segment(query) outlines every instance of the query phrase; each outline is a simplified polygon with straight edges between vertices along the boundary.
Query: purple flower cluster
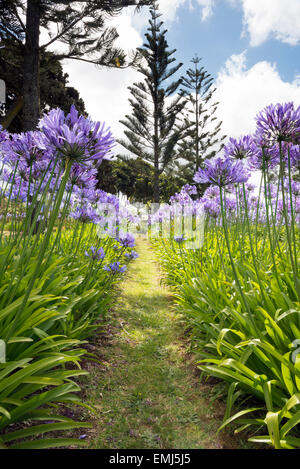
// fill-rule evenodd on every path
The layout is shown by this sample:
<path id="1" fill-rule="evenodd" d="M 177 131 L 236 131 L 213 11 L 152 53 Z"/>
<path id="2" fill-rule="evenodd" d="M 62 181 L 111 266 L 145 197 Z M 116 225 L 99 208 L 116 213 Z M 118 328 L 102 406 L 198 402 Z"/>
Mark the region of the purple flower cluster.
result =
<path id="1" fill-rule="evenodd" d="M 293 102 L 289 102 L 284 104 L 269 105 L 256 116 L 257 124 L 257 139 L 259 142 L 260 146 L 268 146 L 278 142 L 288 142 L 296 144 L 300 144 L 300 105 L 296 109 Z"/>
<path id="2" fill-rule="evenodd" d="M 131 252 L 127 252 L 125 253 L 125 257 L 129 260 L 131 260 L 135 259 L 139 257 L 139 255 L 136 251 L 132 250 Z"/>
<path id="3" fill-rule="evenodd" d="M 178 236 L 173 238 L 176 243 L 181 244 L 185 241 L 186 241 L 186 238 L 183 236 Z"/>
<path id="4" fill-rule="evenodd" d="M 213 160 L 209 160 L 206 164 L 205 169 L 199 169 L 196 173 L 194 177 L 194 181 L 198 183 L 207 183 L 215 185 L 219 187 L 224 187 L 233 184 L 238 183 L 242 183 L 247 181 L 249 176 L 246 172 L 241 162 L 240 161 L 234 162 L 230 158 L 221 159 L 223 158 L 218 158 Z"/>
<path id="5" fill-rule="evenodd" d="M 72 207 L 71 216 L 82 221 L 97 223 L 98 219 L 94 204 L 104 201 L 118 204 L 116 197 L 96 189 L 98 167 L 103 159 L 109 159 L 114 142 L 109 129 L 105 130 L 105 124 L 101 124 L 79 114 L 73 105 L 66 117 L 62 110 L 58 109 L 52 110 L 42 118 L 39 124 L 39 130 L 17 134 L 9 134 L 0 127 L 0 153 L 4 167 L 2 173 L 2 180 L 6 181 L 6 196 L 10 195 L 11 189 L 10 184 L 13 184 L 11 198 L 25 203 L 29 195 L 31 200 L 37 190 L 42 193 L 46 187 L 49 194 L 58 190 L 60 181 L 65 167 L 62 160 L 68 160 L 73 162 L 66 188 L 66 192 L 71 192 L 70 202 Z"/>
<path id="6" fill-rule="evenodd" d="M 131 248 L 135 246 L 135 239 L 133 235 L 129 233 L 126 233 L 128 234 L 119 237 L 118 240 L 119 244 L 123 247 L 126 247 Z"/>
<path id="7" fill-rule="evenodd" d="M 287 103 L 268 106 L 262 112 L 257 115 L 257 127 L 254 135 L 247 135 L 236 138 L 230 138 L 224 148 L 224 155 L 207 161 L 205 167 L 198 170 L 194 176 L 194 182 L 209 185 L 200 199 L 194 200 L 190 196 L 197 193 L 196 186 L 185 185 L 180 192 L 173 195 L 170 199 L 171 206 L 160 208 L 151 221 L 161 221 L 166 220 L 178 213 L 193 214 L 203 210 L 211 218 L 220 219 L 220 187 L 227 195 L 223 200 L 229 217 L 236 218 L 247 208 L 250 219 L 257 219 L 264 224 L 266 220 L 266 208 L 262 197 L 258 197 L 258 187 L 251 183 L 245 184 L 245 194 L 243 187 L 237 185 L 247 183 L 251 172 L 265 170 L 269 177 L 271 171 L 279 171 L 280 158 L 282 155 L 286 170 L 284 175 L 286 198 L 285 204 L 289 217 L 292 217 L 291 209 L 289 173 L 288 168 L 290 168 L 291 175 L 299 177 L 300 167 L 300 105 L 297 109 L 293 103 Z M 269 181 L 267 185 L 267 195 L 269 199 L 269 208 L 276 217 L 276 222 L 281 223 L 283 204 L 280 185 L 277 180 L 274 185 Z M 296 221 L 300 223 L 300 184 L 292 178 L 291 189 L 296 217 Z"/>
<path id="8" fill-rule="evenodd" d="M 240 137 L 239 139 L 230 138 L 228 143 L 224 147 L 224 153 L 225 157 L 231 158 L 239 160 L 243 160 L 249 158 L 254 154 L 256 149 L 252 136 L 248 135 Z"/>
<path id="9" fill-rule="evenodd" d="M 97 224 L 99 220 L 99 216 L 93 207 L 86 205 L 85 207 L 81 207 L 79 206 L 72 212 L 70 214 L 71 217 L 78 220 L 82 223 L 92 223 Z"/>
<path id="10" fill-rule="evenodd" d="M 95 247 L 91 246 L 90 249 L 91 252 L 85 251 L 85 256 L 90 258 L 95 261 L 96 260 L 103 260 L 105 257 L 105 253 L 103 248 L 101 246 L 97 251 Z"/>
<path id="11" fill-rule="evenodd" d="M 115 261 L 117 262 L 110 263 L 110 264 L 103 267 L 104 270 L 113 274 L 122 273 L 126 271 L 127 267 L 125 266 L 121 266 L 119 261 Z"/>
<path id="12" fill-rule="evenodd" d="M 115 143 L 109 128 L 105 130 L 105 124 L 100 124 L 100 122 L 93 122 L 89 117 L 85 118 L 83 115 L 79 115 L 74 105 L 72 105 L 69 113 L 66 117 L 64 113 L 60 108 L 51 110 L 48 114 L 43 117 L 39 123 L 39 127 L 45 136 L 48 144 L 53 150 L 57 154 L 64 159 L 77 161 L 79 163 L 95 162 L 98 166 L 104 159 L 110 158 L 110 152 Z"/>

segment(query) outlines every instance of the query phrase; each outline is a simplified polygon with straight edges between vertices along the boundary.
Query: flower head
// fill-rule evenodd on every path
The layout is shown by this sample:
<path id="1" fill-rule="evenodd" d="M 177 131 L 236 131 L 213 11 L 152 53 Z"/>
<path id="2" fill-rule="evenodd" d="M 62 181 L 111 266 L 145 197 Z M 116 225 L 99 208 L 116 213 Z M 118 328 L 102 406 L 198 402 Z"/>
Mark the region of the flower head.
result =
<path id="1" fill-rule="evenodd" d="M 224 146 L 224 153 L 226 157 L 241 160 L 251 157 L 255 150 L 255 146 L 253 140 L 253 138 L 249 135 L 240 137 L 239 139 L 230 138 L 228 144 Z"/>
<path id="2" fill-rule="evenodd" d="M 77 219 L 83 223 L 92 223 L 97 224 L 99 220 L 99 216 L 93 208 L 89 206 L 85 207 L 76 207 L 75 211 L 71 212 L 70 215 L 72 218 Z"/>
<path id="3" fill-rule="evenodd" d="M 232 184 L 246 182 L 248 179 L 248 175 L 245 170 L 241 162 L 239 161 L 234 162 L 228 158 L 224 159 L 218 158 L 214 160 L 209 160 L 206 164 L 205 169 L 199 169 L 196 173 L 194 177 L 194 181 L 200 183 L 209 183 L 215 185 L 219 187 L 224 187 Z"/>
<path id="4" fill-rule="evenodd" d="M 259 113 L 256 118 L 257 122 L 257 134 L 260 138 L 260 146 L 267 146 L 271 143 L 283 141 L 294 143 L 300 143 L 300 106 L 296 109 L 293 102 L 288 102 L 290 103 L 271 105 L 267 106 L 264 110 Z"/>
<path id="5" fill-rule="evenodd" d="M 125 253 L 125 255 L 129 260 L 138 258 L 139 256 L 139 255 L 136 251 L 132 250 L 131 252 L 127 253 Z"/>
<path id="6" fill-rule="evenodd" d="M 178 236 L 173 238 L 176 243 L 181 244 L 185 241 L 186 241 L 186 238 L 183 236 Z"/>
<path id="7" fill-rule="evenodd" d="M 85 252 L 85 256 L 90 258 L 93 260 L 103 260 L 105 257 L 105 253 L 103 248 L 101 246 L 97 251 L 92 245 L 90 248 L 90 253 L 86 251 Z"/>
<path id="8" fill-rule="evenodd" d="M 125 247 L 129 247 L 131 248 L 135 246 L 135 240 L 133 235 L 129 233 L 128 233 L 124 236 L 120 236 L 118 239 L 119 242 L 121 246 Z"/>
<path id="9" fill-rule="evenodd" d="M 103 270 L 110 272 L 114 274 L 125 272 L 127 268 L 126 266 L 122 266 L 121 267 L 120 262 L 117 261 L 103 267 Z"/>
<path id="10" fill-rule="evenodd" d="M 74 105 L 72 105 L 69 113 L 66 117 L 63 111 L 58 108 L 52 110 L 40 120 L 39 127 L 43 132 L 49 144 L 63 159 L 70 160 L 74 160 L 80 163 L 84 163 L 93 161 L 99 164 L 105 159 L 109 159 L 111 150 L 114 144 L 114 140 L 109 128 L 105 130 L 105 124 L 100 124 L 100 122 L 93 122 L 90 118 L 79 115 Z"/>

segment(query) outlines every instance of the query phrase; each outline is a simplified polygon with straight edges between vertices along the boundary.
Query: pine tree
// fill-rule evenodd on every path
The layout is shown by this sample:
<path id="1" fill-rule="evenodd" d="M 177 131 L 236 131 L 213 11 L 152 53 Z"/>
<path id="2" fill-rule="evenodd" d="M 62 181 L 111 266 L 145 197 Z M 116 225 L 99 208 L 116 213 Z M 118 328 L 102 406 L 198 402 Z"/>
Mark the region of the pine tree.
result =
<path id="1" fill-rule="evenodd" d="M 218 136 L 221 130 L 222 122 L 217 119 L 216 114 L 218 103 L 212 101 L 213 95 L 216 90 L 213 86 L 213 79 L 209 73 L 202 67 L 198 67 L 201 59 L 196 56 L 190 61 L 194 64 L 194 68 L 189 68 L 182 80 L 181 94 L 188 99 L 188 103 L 184 119 L 188 130 L 187 135 L 179 144 L 179 150 L 180 158 L 182 162 L 178 165 L 178 169 L 185 178 L 187 183 L 192 183 L 194 174 L 202 166 L 205 160 L 213 157 L 222 149 L 224 140 L 227 136 Z"/>
<path id="2" fill-rule="evenodd" d="M 173 164 L 176 157 L 176 146 L 182 135 L 182 128 L 178 117 L 185 105 L 185 100 L 178 94 L 173 97 L 182 82 L 180 78 L 170 83 L 169 79 L 180 69 L 183 63 L 178 63 L 171 66 L 176 60 L 173 56 L 177 49 L 169 50 L 166 38 L 167 30 L 162 30 L 163 22 L 158 20 L 161 16 L 158 10 L 158 5 L 156 1 L 150 8 L 151 19 L 149 21 L 150 25 L 145 35 L 146 41 L 138 50 L 143 59 L 137 70 L 145 77 L 142 82 L 134 83 L 129 89 L 132 96 L 129 100 L 132 110 L 132 115 L 126 115 L 124 119 L 120 121 L 127 129 L 123 132 L 127 138 L 119 140 L 120 144 L 136 156 L 153 165 L 154 169 L 154 189 L 153 196 L 154 202 L 158 203 L 160 199 L 160 177 L 165 170 Z"/>
<path id="3" fill-rule="evenodd" d="M 46 49 L 56 41 L 63 42 L 66 46 L 66 53 L 55 55 L 58 60 L 68 59 L 79 60 L 100 66 L 119 67 L 127 66 L 135 61 L 133 57 L 127 64 L 125 52 L 114 45 L 118 35 L 117 30 L 107 26 L 107 18 L 117 14 L 124 8 L 130 6 L 139 6 L 152 4 L 152 0 L 83 0 L 79 2 L 75 0 L 63 0 L 59 1 L 47 0 L 0 0 L 0 36 L 16 38 L 24 47 L 23 84 L 23 108 L 24 130 L 31 130 L 36 127 L 40 114 L 40 57 Z M 57 33 L 53 35 L 47 43 L 41 46 L 39 42 L 41 27 L 47 28 L 50 32 L 55 29 Z"/>

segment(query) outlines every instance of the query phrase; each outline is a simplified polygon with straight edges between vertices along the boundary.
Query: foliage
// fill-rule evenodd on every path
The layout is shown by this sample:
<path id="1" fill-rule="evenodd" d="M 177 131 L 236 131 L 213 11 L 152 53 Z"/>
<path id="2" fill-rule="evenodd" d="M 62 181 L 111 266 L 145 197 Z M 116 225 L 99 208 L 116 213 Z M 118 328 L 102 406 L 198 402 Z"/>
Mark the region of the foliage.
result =
<path id="1" fill-rule="evenodd" d="M 204 373 L 221 379 L 229 384 L 228 390 L 227 409 L 221 429 L 233 422 L 241 424 L 237 431 L 254 426 L 256 432 L 251 441 L 269 444 L 276 448 L 300 448 L 299 428 L 300 416 L 299 404 L 300 380 L 299 356 L 300 322 L 299 257 L 299 184 L 292 178 L 298 171 L 299 158 L 300 110 L 291 103 L 266 107 L 257 117 L 257 131 L 254 137 L 245 137 L 238 140 L 231 139 L 225 150 L 225 159 L 212 160 L 196 173 L 195 181 L 213 184 L 197 203 L 206 213 L 205 241 L 201 249 L 185 249 L 186 238 L 162 239 L 155 242 L 167 274 L 167 281 L 175 287 L 177 301 L 185 315 L 192 332 L 193 347 L 199 358 L 199 367 Z M 262 172 L 261 183 L 257 196 L 250 195 L 253 188 L 245 184 L 247 170 L 252 167 L 260 168 Z M 277 184 L 273 185 L 269 178 L 269 168 L 277 168 L 278 174 Z M 238 405 L 242 406 L 238 412 L 231 416 L 232 409 Z M 259 430 L 267 433 L 257 437 Z M 247 400 L 252 402 L 245 408 Z"/>
<path id="2" fill-rule="evenodd" d="M 56 42 L 61 42 L 64 46 L 59 52 L 54 54 L 54 58 L 58 61 L 65 59 L 77 60 L 92 63 L 98 66 L 121 67 L 135 63 L 136 59 L 135 55 L 127 60 L 126 55 L 122 49 L 116 46 L 115 42 L 118 36 L 116 29 L 107 25 L 107 19 L 119 13 L 122 9 L 131 5 L 138 7 L 150 4 L 150 0 L 114 0 L 108 1 L 104 0 L 88 1 L 79 4 L 75 0 L 58 2 L 50 0 L 45 1 L 37 0 L 0 0 L 0 24 L 1 36 L 18 42 L 23 51 L 23 72 L 21 104 L 23 108 L 23 129 L 27 131 L 35 129 L 40 117 L 40 56 L 44 56 L 45 51 Z M 40 45 L 40 32 L 41 26 L 49 31 L 49 41 L 44 44 Z"/>
<path id="3" fill-rule="evenodd" d="M 21 113 L 19 112 L 14 115 L 13 110 L 18 104 L 18 100 L 22 96 L 23 78 L 23 65 L 24 47 L 17 40 L 7 39 L 1 42 L 0 58 L 1 78 L 6 82 L 6 103 L 2 105 L 2 118 L 0 121 L 3 127 L 7 128 L 11 132 L 21 132 L 23 129 L 23 125 Z M 51 108 L 61 108 L 64 112 L 68 112 L 72 104 L 83 114 L 85 114 L 85 106 L 76 89 L 68 85 L 68 75 L 64 73 L 61 64 L 52 53 L 45 51 L 41 53 L 40 62 L 40 107 L 42 113 Z"/>
<path id="4" fill-rule="evenodd" d="M 109 230 L 111 212 L 101 216 L 95 209 L 96 201 L 113 202 L 118 208 L 119 224 L 129 225 L 128 212 L 120 207 L 117 199 L 112 195 L 96 190 L 95 167 L 108 157 L 114 140 L 103 125 L 79 114 L 73 106 L 67 116 L 59 109 L 50 111 L 39 123 L 40 131 L 15 134 L 0 131 L 1 179 L 0 204 L 1 209 L 0 236 L 0 329 L 1 345 L 5 347 L 4 361 L 0 365 L 0 443 L 2 447 L 22 449 L 56 447 L 84 444 L 81 440 L 57 437 L 57 431 L 90 426 L 89 422 L 76 422 L 60 413 L 61 406 L 85 406 L 92 413 L 94 409 L 80 402 L 75 394 L 81 389 L 76 382 L 76 377 L 85 373 L 80 366 L 81 357 L 85 354 L 84 343 L 100 325 L 110 306 L 113 288 L 130 259 L 134 258 L 134 237 L 122 233 L 120 227 Z M 42 438 L 49 432 L 49 438 Z"/>
<path id="5" fill-rule="evenodd" d="M 186 71 L 186 75 L 182 77 L 182 85 L 181 92 L 188 100 L 188 105 L 186 108 L 184 117 L 188 131 L 187 135 L 183 140 L 179 142 L 179 152 L 180 158 L 183 162 L 178 162 L 178 171 L 184 174 L 186 183 L 192 183 L 194 174 L 204 164 L 205 160 L 212 158 L 222 149 L 225 136 L 221 137 L 218 135 L 221 129 L 222 122 L 218 121 L 215 115 L 217 110 L 218 103 L 212 101 L 214 93 L 216 89 L 212 87 L 213 83 L 213 79 L 209 73 L 203 67 L 199 67 L 200 59 L 196 56 L 190 61 L 194 64 L 194 68 L 190 68 Z"/>
<path id="6" fill-rule="evenodd" d="M 107 192 L 114 194 L 122 193 L 126 195 L 130 200 L 144 203 L 151 202 L 153 198 L 153 192 L 154 170 L 152 166 L 141 158 L 129 158 L 123 157 L 108 161 L 104 161 L 99 168 L 97 178 L 99 182 L 97 185 Z M 170 173 L 162 174 L 160 178 L 160 193 L 162 202 L 167 202 L 175 190 L 179 190 L 185 181 L 171 172 Z"/>
<path id="7" fill-rule="evenodd" d="M 158 20 L 161 15 L 158 10 L 158 5 L 156 1 L 150 9 L 151 17 L 149 21 L 150 25 L 145 35 L 146 43 L 138 50 L 142 58 L 141 63 L 138 67 L 138 71 L 143 75 L 144 81 L 133 84 L 129 89 L 132 96 L 130 100 L 133 115 L 126 115 L 124 119 L 120 121 L 126 128 L 124 132 L 126 139 L 120 139 L 119 143 L 135 156 L 151 163 L 154 168 L 154 185 L 153 196 L 154 202 L 160 202 L 160 190 L 159 183 L 161 174 L 173 165 L 176 157 L 175 151 L 177 143 L 183 135 L 183 130 L 178 117 L 185 105 L 185 100 L 179 95 L 173 97 L 181 82 L 181 78 L 169 83 L 170 78 L 178 71 L 183 64 L 179 63 L 169 67 L 177 60 L 172 56 L 177 50 L 170 50 L 166 38 L 167 30 L 162 30 L 163 22 Z"/>

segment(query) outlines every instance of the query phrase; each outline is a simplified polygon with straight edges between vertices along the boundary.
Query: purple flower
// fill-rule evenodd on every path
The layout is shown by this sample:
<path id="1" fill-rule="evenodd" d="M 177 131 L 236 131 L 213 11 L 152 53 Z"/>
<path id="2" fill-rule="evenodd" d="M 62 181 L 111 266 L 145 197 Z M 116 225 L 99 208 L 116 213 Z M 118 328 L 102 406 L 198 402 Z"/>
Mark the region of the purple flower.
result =
<path id="1" fill-rule="evenodd" d="M 263 165 L 269 168 L 274 168 L 279 162 L 279 148 L 278 143 L 274 145 L 261 145 L 261 140 L 260 136 L 257 131 L 254 138 L 256 145 L 256 151 L 251 156 L 249 160 L 249 168 L 259 170 L 263 169 Z"/>
<path id="2" fill-rule="evenodd" d="M 139 257 L 139 254 L 135 251 L 134 250 L 129 253 L 125 253 L 125 255 L 129 260 L 131 259 L 135 259 Z"/>
<path id="3" fill-rule="evenodd" d="M 224 151 L 225 157 L 241 160 L 245 159 L 252 156 L 255 151 L 255 147 L 253 139 L 250 135 L 240 137 L 239 139 L 230 138 L 228 144 L 224 146 Z"/>
<path id="4" fill-rule="evenodd" d="M 300 182 L 296 181 L 292 181 L 291 184 L 292 194 L 293 192 L 294 196 L 299 197 L 300 195 Z"/>
<path id="5" fill-rule="evenodd" d="M 117 261 L 103 267 L 103 270 L 113 273 L 113 274 L 125 272 L 127 268 L 126 266 L 122 266 L 121 267 L 120 262 Z"/>
<path id="6" fill-rule="evenodd" d="M 114 144 L 114 140 L 109 128 L 105 130 L 105 124 L 95 123 L 89 118 L 79 115 L 74 105 L 72 105 L 69 113 L 66 117 L 63 111 L 58 108 L 52 110 L 40 120 L 39 127 L 43 132 L 50 146 L 64 159 L 69 160 L 74 160 L 80 163 L 84 163 L 94 161 L 99 165 L 104 158 L 109 160 L 111 150 Z"/>
<path id="7" fill-rule="evenodd" d="M 69 176 L 71 184 L 76 184 L 78 187 L 83 188 L 88 188 L 95 187 L 97 181 L 96 177 L 97 173 L 97 169 L 95 168 L 85 168 L 77 163 L 75 163 L 72 167 L 70 172 L 70 176 Z"/>
<path id="8" fill-rule="evenodd" d="M 259 136 L 261 146 L 267 146 L 273 143 L 282 141 L 294 143 L 300 143 L 300 107 L 296 108 L 295 109 L 293 101 L 288 103 L 272 105 L 268 106 L 256 116 L 257 124 L 257 136 Z"/>
<path id="9" fill-rule="evenodd" d="M 205 201 L 203 207 L 206 214 L 211 217 L 217 219 L 220 214 L 220 204 L 219 200 L 218 202 L 214 199 L 209 199 Z"/>
<path id="10" fill-rule="evenodd" d="M 51 156 L 52 156 L 52 152 L 47 147 L 44 135 L 38 131 L 29 131 L 29 132 L 17 134 L 12 134 L 9 139 L 4 140 L 2 144 L 2 148 L 5 154 L 4 162 L 13 166 L 19 161 L 19 166 L 23 169 L 29 167 L 36 162 L 44 161 L 47 158 L 47 165 Z"/>
<path id="11" fill-rule="evenodd" d="M 232 184 L 246 182 L 248 179 L 248 175 L 240 161 L 234 162 L 228 158 L 226 159 L 218 158 L 214 160 L 209 160 L 206 164 L 205 169 L 199 169 L 196 173 L 194 177 L 194 181 L 198 183 L 209 183 L 215 185 L 219 187 L 224 187 Z"/>
<path id="12" fill-rule="evenodd" d="M 118 240 L 121 246 L 125 247 L 129 247 L 131 248 L 135 246 L 135 240 L 133 235 L 129 233 L 128 233 L 124 236 L 120 236 Z"/>
<path id="13" fill-rule="evenodd" d="M 297 169 L 299 170 L 300 168 L 300 151 L 299 146 L 291 146 L 290 151 L 290 155 L 291 165 Z"/>
<path id="14" fill-rule="evenodd" d="M 96 251 L 96 250 L 92 245 L 90 248 L 91 254 L 86 251 L 85 254 L 86 257 L 89 257 L 94 260 L 103 260 L 105 257 L 105 253 L 103 248 L 101 246 L 100 249 Z"/>
<path id="15" fill-rule="evenodd" d="M 8 130 L 3 129 L 3 128 L 0 124 L 0 143 L 7 139 L 8 139 L 9 135 L 10 134 L 6 131 Z"/>
<path id="16" fill-rule="evenodd" d="M 187 239 L 183 236 L 177 236 L 179 237 L 174 237 L 174 241 L 178 243 L 179 244 L 181 244 Z"/>
<path id="17" fill-rule="evenodd" d="M 99 219 L 99 217 L 95 210 L 92 207 L 89 206 L 85 207 L 77 207 L 74 211 L 70 213 L 70 216 L 75 219 L 77 219 L 83 223 L 92 223 L 97 224 Z"/>

